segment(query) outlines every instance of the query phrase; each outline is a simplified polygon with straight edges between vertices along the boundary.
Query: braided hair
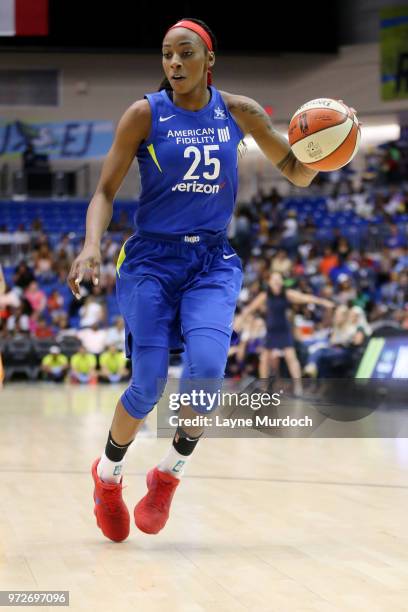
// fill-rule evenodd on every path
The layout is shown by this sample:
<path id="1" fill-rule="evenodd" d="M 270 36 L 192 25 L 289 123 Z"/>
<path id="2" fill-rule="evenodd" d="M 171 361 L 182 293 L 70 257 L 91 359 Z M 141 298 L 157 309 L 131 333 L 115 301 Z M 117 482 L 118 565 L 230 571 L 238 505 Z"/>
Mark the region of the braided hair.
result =
<path id="1" fill-rule="evenodd" d="M 208 33 L 210 37 L 212 42 L 213 50 L 216 51 L 217 49 L 217 42 L 216 38 L 214 34 L 206 23 L 201 20 L 194 18 L 185 17 L 181 20 L 187 20 L 195 23 L 199 25 Z M 164 89 L 167 91 L 172 92 L 173 90 L 170 83 L 166 76 L 159 85 L 158 92 Z"/>

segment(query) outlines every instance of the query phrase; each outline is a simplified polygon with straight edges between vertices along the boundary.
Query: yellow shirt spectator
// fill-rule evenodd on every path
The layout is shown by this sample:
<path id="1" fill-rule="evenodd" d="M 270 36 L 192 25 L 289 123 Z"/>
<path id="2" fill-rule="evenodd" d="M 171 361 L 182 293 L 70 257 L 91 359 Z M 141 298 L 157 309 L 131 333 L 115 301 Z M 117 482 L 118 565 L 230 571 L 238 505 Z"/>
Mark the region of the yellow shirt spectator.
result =
<path id="1" fill-rule="evenodd" d="M 115 374 L 121 371 L 125 365 L 126 361 L 125 355 L 121 352 L 117 352 L 105 351 L 99 356 L 99 361 L 101 368 L 106 368 L 111 374 Z"/>
<path id="2" fill-rule="evenodd" d="M 77 372 L 81 374 L 88 374 L 96 368 L 96 357 L 89 353 L 77 353 L 72 356 L 71 361 L 71 368 Z"/>
<path id="3" fill-rule="evenodd" d="M 68 366 L 68 360 L 66 356 L 62 354 L 49 354 L 44 356 L 42 360 L 42 366 L 52 368 L 62 368 Z"/>

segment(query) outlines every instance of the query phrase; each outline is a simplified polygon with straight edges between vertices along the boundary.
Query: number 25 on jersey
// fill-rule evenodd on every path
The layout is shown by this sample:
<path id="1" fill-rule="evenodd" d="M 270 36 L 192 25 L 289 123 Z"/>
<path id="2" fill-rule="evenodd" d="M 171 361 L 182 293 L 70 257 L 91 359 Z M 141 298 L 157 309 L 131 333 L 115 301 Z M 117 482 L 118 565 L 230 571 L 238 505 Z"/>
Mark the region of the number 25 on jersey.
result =
<path id="1" fill-rule="evenodd" d="M 211 152 L 219 149 L 219 145 L 204 145 L 204 162 L 205 166 L 213 166 L 213 171 L 211 172 L 207 171 L 203 172 L 203 177 L 208 180 L 212 180 L 217 179 L 220 173 L 220 159 L 211 156 Z M 194 157 L 192 164 L 186 174 L 184 175 L 183 180 L 193 180 L 201 178 L 199 174 L 194 174 L 201 161 L 202 157 L 201 151 L 198 147 L 190 146 L 184 150 L 184 157 L 187 158 Z"/>

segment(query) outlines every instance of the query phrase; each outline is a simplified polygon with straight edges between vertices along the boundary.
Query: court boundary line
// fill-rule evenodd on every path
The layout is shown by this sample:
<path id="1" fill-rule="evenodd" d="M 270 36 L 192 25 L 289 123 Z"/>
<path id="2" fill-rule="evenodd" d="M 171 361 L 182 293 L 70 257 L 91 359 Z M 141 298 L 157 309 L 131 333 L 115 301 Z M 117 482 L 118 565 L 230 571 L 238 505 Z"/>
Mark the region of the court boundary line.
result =
<path id="1" fill-rule="evenodd" d="M 203 475 L 191 475 L 189 476 L 183 476 L 183 479 L 198 480 L 242 481 L 251 482 L 257 482 L 287 484 L 304 484 L 330 486 L 345 486 L 394 489 L 408 489 L 408 485 L 398 484 L 361 482 L 329 481 L 322 481 L 298 479 L 270 478 L 237 476 Z M 90 475 L 90 471 L 80 470 L 47 470 L 23 468 L 0 468 L 0 473 L 43 474 L 78 475 Z M 126 471 L 125 476 L 145 477 L 147 472 L 138 472 Z"/>

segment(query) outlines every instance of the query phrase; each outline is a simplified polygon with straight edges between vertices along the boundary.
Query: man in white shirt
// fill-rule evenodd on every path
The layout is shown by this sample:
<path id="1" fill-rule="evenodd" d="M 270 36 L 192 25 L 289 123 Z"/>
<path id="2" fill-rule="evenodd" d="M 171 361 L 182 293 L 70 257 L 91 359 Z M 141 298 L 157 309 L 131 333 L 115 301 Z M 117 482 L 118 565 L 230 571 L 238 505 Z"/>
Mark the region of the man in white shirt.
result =
<path id="1" fill-rule="evenodd" d="M 87 352 L 97 355 L 101 354 L 104 350 L 106 345 L 106 329 L 100 329 L 98 324 L 94 323 L 91 327 L 79 330 L 77 333 L 77 336 L 81 341 Z"/>

